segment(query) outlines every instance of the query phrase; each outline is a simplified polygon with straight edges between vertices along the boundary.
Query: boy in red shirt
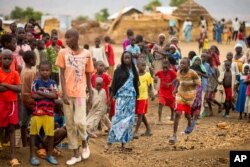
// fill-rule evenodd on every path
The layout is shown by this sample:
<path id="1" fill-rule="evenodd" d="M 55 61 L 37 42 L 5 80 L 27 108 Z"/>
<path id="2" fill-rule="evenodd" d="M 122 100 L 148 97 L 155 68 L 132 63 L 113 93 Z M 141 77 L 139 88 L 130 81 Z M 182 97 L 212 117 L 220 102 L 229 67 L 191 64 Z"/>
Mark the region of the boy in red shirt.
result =
<path id="1" fill-rule="evenodd" d="M 6 49 L 7 50 L 3 50 L 2 55 L 2 66 L 0 69 L 0 112 L 1 110 L 0 119 L 0 133 L 1 135 L 4 128 L 8 128 L 9 130 L 10 142 L 11 156 L 11 160 L 10 162 L 11 166 L 19 165 L 18 161 L 15 157 L 15 126 L 18 125 L 18 114 L 17 97 L 17 93 L 22 91 L 21 90 L 21 83 L 18 72 L 10 68 L 11 65 L 13 60 L 12 52 L 11 51 Z"/>
<path id="2" fill-rule="evenodd" d="M 161 124 L 162 122 L 162 118 L 161 120 L 162 114 L 162 110 L 164 105 L 170 107 L 171 111 L 171 119 L 169 120 L 173 121 L 174 111 L 175 103 L 175 99 L 173 95 L 174 85 L 175 80 L 176 82 L 176 73 L 174 70 L 170 69 L 169 68 L 170 65 L 168 60 L 167 60 L 163 62 L 163 70 L 158 71 L 158 72 L 154 75 L 160 79 L 160 86 L 158 94 L 159 94 L 159 105 L 158 110 L 159 122 L 157 123 Z M 157 81 L 156 79 L 155 81 Z"/>
<path id="3" fill-rule="evenodd" d="M 106 43 L 105 44 L 105 51 L 109 65 L 108 73 L 111 77 L 113 76 L 115 63 L 114 54 L 113 46 L 111 44 L 111 40 L 109 36 L 106 36 L 104 39 Z"/>

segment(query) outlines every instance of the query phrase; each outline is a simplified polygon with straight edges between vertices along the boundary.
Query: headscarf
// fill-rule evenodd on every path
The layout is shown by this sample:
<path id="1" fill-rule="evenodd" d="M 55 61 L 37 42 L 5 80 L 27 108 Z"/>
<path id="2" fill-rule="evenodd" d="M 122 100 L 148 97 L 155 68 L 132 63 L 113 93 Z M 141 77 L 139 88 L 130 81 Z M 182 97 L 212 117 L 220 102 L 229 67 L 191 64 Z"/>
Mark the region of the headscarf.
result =
<path id="1" fill-rule="evenodd" d="M 172 44 L 168 47 L 172 48 L 171 47 L 175 48 L 176 52 L 178 50 L 176 46 L 177 45 Z"/>
<path id="2" fill-rule="evenodd" d="M 195 58 L 194 56 L 191 62 L 191 66 L 193 66 L 195 61 L 197 58 L 200 59 L 200 63 L 201 61 L 200 66 L 201 70 L 206 73 L 207 72 L 205 66 L 203 65 L 201 57 L 200 57 L 196 55 Z"/>
<path id="3" fill-rule="evenodd" d="M 250 70 L 250 65 L 248 63 L 244 63 L 242 69 L 242 75 L 247 75 L 245 74 L 244 73 L 244 68 L 248 66 Z"/>
<path id="4" fill-rule="evenodd" d="M 243 48 L 242 44 L 238 43 L 234 46 L 234 49 L 238 48 L 236 47 L 241 47 L 243 50 Z"/>
<path id="5" fill-rule="evenodd" d="M 158 37 L 162 37 L 161 36 L 165 38 L 166 38 L 166 35 L 164 33 L 160 33 L 158 36 Z"/>

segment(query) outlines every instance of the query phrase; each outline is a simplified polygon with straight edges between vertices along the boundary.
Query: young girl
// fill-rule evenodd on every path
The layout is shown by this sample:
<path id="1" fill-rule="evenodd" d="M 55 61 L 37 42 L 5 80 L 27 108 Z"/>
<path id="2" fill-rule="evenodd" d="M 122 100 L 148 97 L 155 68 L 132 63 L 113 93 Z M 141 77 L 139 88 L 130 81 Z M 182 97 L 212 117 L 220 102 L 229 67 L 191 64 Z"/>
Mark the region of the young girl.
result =
<path id="1" fill-rule="evenodd" d="M 196 88 L 196 97 L 192 106 L 192 112 L 191 114 L 194 120 L 193 124 L 197 120 L 200 115 L 200 111 L 203 104 L 202 103 L 202 85 L 198 85 Z M 195 56 L 192 60 L 191 65 L 191 69 L 192 69 L 199 75 L 201 79 L 203 78 L 207 78 L 206 69 L 202 63 L 202 61 L 200 57 L 199 56 Z"/>
<path id="2" fill-rule="evenodd" d="M 243 67 L 243 71 L 240 75 L 239 82 L 240 85 L 239 86 L 238 96 L 236 104 L 236 111 L 240 113 L 239 119 L 242 119 L 242 113 L 243 113 L 245 108 L 246 94 L 247 84 L 246 86 L 245 80 L 248 74 L 249 74 L 250 66 L 249 64 L 244 64 Z"/>
<path id="3" fill-rule="evenodd" d="M 233 31 L 232 33 L 232 27 L 230 27 L 228 28 L 227 37 L 227 44 L 231 44 L 230 43 L 232 40 Z"/>
<path id="4" fill-rule="evenodd" d="M 109 65 L 106 54 L 105 53 L 104 48 L 100 46 L 101 41 L 99 40 L 101 39 L 97 38 L 95 40 L 95 46 L 92 50 L 93 59 L 94 58 L 96 58 L 96 61 L 100 61 L 99 60 L 103 62 L 104 62 L 105 67 L 109 67 Z"/>
<path id="5" fill-rule="evenodd" d="M 138 91 L 139 81 L 139 77 L 135 66 L 132 60 L 133 55 L 129 51 L 124 51 L 121 57 L 121 65 L 115 70 L 113 79 L 112 83 L 111 94 L 111 101 L 113 97 L 116 99 L 115 110 L 115 114 L 112 120 L 111 128 L 109 132 L 108 139 L 108 144 L 106 149 L 109 150 L 113 142 L 118 142 L 122 143 L 122 150 L 124 150 L 124 144 L 127 143 L 133 139 L 133 129 L 135 117 L 135 107 L 136 99 L 139 95 L 139 89 Z"/>

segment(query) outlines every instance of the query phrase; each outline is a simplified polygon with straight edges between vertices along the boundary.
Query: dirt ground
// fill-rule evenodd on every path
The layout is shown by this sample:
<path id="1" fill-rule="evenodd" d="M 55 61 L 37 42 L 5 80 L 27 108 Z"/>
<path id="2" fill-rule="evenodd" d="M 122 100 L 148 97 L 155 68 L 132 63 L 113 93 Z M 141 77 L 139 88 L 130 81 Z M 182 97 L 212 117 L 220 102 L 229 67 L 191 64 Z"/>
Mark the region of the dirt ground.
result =
<path id="1" fill-rule="evenodd" d="M 172 134 L 173 124 L 169 121 L 170 111 L 168 108 L 164 108 L 163 112 L 164 124 L 160 125 L 156 125 L 158 115 L 157 114 L 157 98 L 154 102 L 150 102 L 149 109 L 147 115 L 152 130 L 153 136 L 149 137 L 141 137 L 132 141 L 128 146 L 133 151 L 124 153 L 120 152 L 120 144 L 114 144 L 110 153 L 104 153 L 104 147 L 106 143 L 107 136 L 100 136 L 99 138 L 90 140 L 91 155 L 89 159 L 74 166 L 109 167 L 123 167 L 127 166 L 132 167 L 148 167 L 173 166 L 180 167 L 184 166 L 189 167 L 202 166 L 217 167 L 229 166 L 229 150 L 250 150 L 250 124 L 246 122 L 248 119 L 238 120 L 238 113 L 232 112 L 231 117 L 226 119 L 222 117 L 222 114 L 217 114 L 217 108 L 214 108 L 215 115 L 212 117 L 207 117 L 200 119 L 192 134 L 186 135 L 182 134 L 188 122 L 182 117 L 178 131 L 178 141 L 175 145 L 171 145 L 168 143 L 168 139 Z M 22 163 L 23 167 L 29 166 L 29 148 L 19 148 L 17 151 L 17 157 Z M 186 56 L 189 50 L 197 51 L 197 43 L 192 43 L 188 44 L 180 43 L 183 55 Z M 58 158 L 60 166 L 66 166 L 65 163 L 67 159 L 71 157 L 71 151 L 62 148 L 62 156 Z M 8 148 L 4 148 L 6 149 L 0 153 L 0 166 L 8 166 Z M 233 51 L 233 44 L 229 45 L 218 45 L 221 52 L 221 60 L 224 60 L 225 56 L 228 51 Z M 115 46 L 117 63 L 120 60 L 121 50 L 120 46 Z M 219 122 L 226 122 L 228 126 L 226 129 L 221 129 L 216 126 Z M 51 166 L 46 161 L 41 160 L 41 166 Z M 140 134 L 144 132 L 145 128 L 142 124 L 140 131 Z"/>

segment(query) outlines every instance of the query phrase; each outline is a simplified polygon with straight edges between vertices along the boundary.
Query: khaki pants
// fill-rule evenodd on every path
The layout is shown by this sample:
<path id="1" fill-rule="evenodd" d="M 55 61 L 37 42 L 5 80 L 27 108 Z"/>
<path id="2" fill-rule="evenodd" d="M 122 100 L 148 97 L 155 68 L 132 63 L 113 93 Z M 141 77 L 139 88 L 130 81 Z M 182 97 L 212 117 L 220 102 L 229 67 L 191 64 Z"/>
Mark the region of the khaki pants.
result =
<path id="1" fill-rule="evenodd" d="M 76 98 L 70 97 L 69 100 L 70 105 L 63 105 L 64 109 L 65 122 L 66 124 L 67 134 L 69 142 L 69 149 L 78 149 L 78 135 L 80 136 L 81 140 L 86 140 L 87 136 L 86 125 L 86 98 L 79 98 L 81 97 Z"/>

